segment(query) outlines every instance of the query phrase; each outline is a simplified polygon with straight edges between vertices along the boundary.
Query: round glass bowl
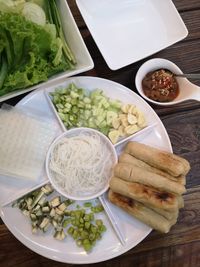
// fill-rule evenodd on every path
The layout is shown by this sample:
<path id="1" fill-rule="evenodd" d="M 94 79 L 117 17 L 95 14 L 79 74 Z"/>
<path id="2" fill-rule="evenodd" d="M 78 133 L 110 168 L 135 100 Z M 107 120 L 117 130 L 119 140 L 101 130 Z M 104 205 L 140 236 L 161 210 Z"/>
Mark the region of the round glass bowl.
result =
<path id="1" fill-rule="evenodd" d="M 59 193 L 67 198 L 74 200 L 87 200 L 96 198 L 103 194 L 109 187 L 109 182 L 113 172 L 113 168 L 117 161 L 117 153 L 111 141 L 103 134 L 96 130 L 82 127 L 83 128 L 76 128 L 68 130 L 55 139 L 48 150 L 46 158 L 46 172 L 50 182 L 52 185 Z"/>

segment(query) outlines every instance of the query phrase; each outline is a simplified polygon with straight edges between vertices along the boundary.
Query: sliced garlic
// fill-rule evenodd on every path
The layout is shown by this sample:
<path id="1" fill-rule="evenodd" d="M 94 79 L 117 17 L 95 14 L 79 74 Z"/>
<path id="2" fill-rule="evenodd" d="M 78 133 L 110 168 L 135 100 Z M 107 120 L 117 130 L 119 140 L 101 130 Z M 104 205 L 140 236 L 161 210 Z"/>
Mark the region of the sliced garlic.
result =
<path id="1" fill-rule="evenodd" d="M 115 144 L 116 144 L 120 136 L 120 134 L 118 130 L 113 130 L 109 132 L 108 136 L 112 143 Z"/>
<path id="2" fill-rule="evenodd" d="M 137 123 L 140 128 L 144 128 L 146 125 L 146 121 L 144 116 L 143 113 L 139 112 L 138 115 L 137 119 Z"/>
<path id="3" fill-rule="evenodd" d="M 130 125 L 126 127 L 125 128 L 125 133 L 129 135 L 130 135 L 138 131 L 139 129 L 139 128 L 136 124 L 134 125 Z"/>
<path id="4" fill-rule="evenodd" d="M 124 114 L 122 113 L 118 115 L 119 118 L 122 122 L 123 119 L 127 119 L 127 114 Z"/>
<path id="5" fill-rule="evenodd" d="M 128 112 L 129 113 L 130 113 L 134 115 L 135 114 L 135 110 L 136 106 L 131 104 L 129 107 Z"/>
<path id="6" fill-rule="evenodd" d="M 131 105 L 129 104 L 124 104 L 124 106 L 123 104 L 121 108 L 122 112 L 127 113 L 128 113 L 128 111 Z"/>
<path id="7" fill-rule="evenodd" d="M 137 117 L 135 115 L 128 113 L 127 118 L 129 124 L 136 124 L 137 122 Z"/>
<path id="8" fill-rule="evenodd" d="M 121 124 L 125 127 L 127 127 L 129 124 L 127 117 L 125 118 L 122 120 L 121 119 Z"/>
<path id="9" fill-rule="evenodd" d="M 114 129 L 118 129 L 120 125 L 121 121 L 120 118 L 114 118 L 112 121 L 112 125 Z"/>
<path id="10" fill-rule="evenodd" d="M 123 137 L 126 135 L 125 131 L 125 127 L 122 125 L 120 125 L 118 129 L 120 136 Z"/>

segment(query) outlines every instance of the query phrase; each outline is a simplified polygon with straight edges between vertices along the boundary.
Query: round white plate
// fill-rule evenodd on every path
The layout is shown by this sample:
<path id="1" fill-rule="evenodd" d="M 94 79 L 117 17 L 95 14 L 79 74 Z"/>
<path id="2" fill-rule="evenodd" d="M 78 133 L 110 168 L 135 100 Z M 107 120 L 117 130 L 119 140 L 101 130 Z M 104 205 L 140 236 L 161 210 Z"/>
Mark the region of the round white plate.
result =
<path id="1" fill-rule="evenodd" d="M 51 232 L 44 234 L 33 235 L 31 232 L 31 226 L 29 220 L 21 213 L 19 209 L 8 206 L 1 209 L 1 217 L 8 228 L 18 240 L 32 250 L 41 255 L 54 260 L 67 263 L 78 264 L 95 263 L 107 260 L 123 254 L 138 244 L 151 232 L 151 228 L 140 222 L 112 204 L 109 204 L 112 210 L 126 240 L 126 243 L 123 247 L 117 238 L 105 214 L 98 215 L 104 219 L 107 230 L 102 239 L 98 242 L 91 252 L 87 254 L 83 249 L 77 247 L 74 241 L 69 236 L 63 241 L 59 241 L 54 239 Z M 152 108 L 139 96 L 127 88 L 117 83 L 104 79 L 93 77 L 74 77 L 66 79 L 59 84 L 32 92 L 19 102 L 17 106 L 22 106 L 28 110 L 31 108 L 41 111 L 49 117 L 56 117 L 49 105 L 44 94 L 44 90 L 51 91 L 58 87 L 66 86 L 73 81 L 78 86 L 92 90 L 98 88 L 103 89 L 106 95 L 114 99 L 119 99 L 125 103 L 133 103 L 139 107 L 145 114 L 148 124 L 158 123 L 153 129 L 154 130 L 136 137 L 135 140 L 163 149 L 167 151 L 172 151 L 170 141 L 167 133 L 161 121 Z"/>

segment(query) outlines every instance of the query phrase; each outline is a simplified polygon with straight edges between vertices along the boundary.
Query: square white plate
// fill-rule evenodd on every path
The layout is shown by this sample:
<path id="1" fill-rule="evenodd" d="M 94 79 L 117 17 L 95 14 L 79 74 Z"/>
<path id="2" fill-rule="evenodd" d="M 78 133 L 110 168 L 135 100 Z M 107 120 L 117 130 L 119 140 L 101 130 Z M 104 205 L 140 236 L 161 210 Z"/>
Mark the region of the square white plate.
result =
<path id="1" fill-rule="evenodd" d="M 76 0 L 77 5 L 84 19 L 87 26 L 90 31 L 106 62 L 110 69 L 116 70 L 153 54 L 177 42 L 186 37 L 188 33 L 187 29 L 176 8 L 171 0 L 100 0 Z"/>
<path id="2" fill-rule="evenodd" d="M 94 64 L 92 59 L 85 44 L 81 35 L 67 3 L 67 1 L 61 0 L 57 0 L 57 2 L 58 8 L 60 12 L 63 29 L 65 36 L 70 48 L 72 51 L 76 59 L 77 63 L 74 70 L 70 70 L 63 72 L 62 72 L 51 77 L 47 82 L 43 82 L 36 85 L 30 87 L 26 89 L 14 91 L 4 96 L 0 97 L 0 102 L 4 101 L 8 99 L 12 98 L 24 93 L 40 88 L 50 82 L 53 81 L 63 78 L 69 77 L 89 70 L 93 68 Z"/>

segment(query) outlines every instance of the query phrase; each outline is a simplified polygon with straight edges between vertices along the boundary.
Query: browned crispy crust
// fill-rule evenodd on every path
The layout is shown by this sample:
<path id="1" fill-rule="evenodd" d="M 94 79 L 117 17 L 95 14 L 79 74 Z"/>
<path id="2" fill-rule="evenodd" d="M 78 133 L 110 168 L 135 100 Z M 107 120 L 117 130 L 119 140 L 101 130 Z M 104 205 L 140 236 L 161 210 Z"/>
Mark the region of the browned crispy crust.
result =
<path id="1" fill-rule="evenodd" d="M 137 183 L 125 181 L 117 177 L 112 177 L 110 181 L 110 188 L 115 192 L 133 199 L 138 201 L 144 204 L 149 207 L 153 207 L 168 210 L 176 210 L 178 207 L 178 203 L 177 198 L 174 194 L 167 192 L 161 191 L 152 187 Z"/>
<path id="2" fill-rule="evenodd" d="M 144 206 L 143 204 L 136 201 L 130 198 L 126 197 L 114 192 L 111 190 L 109 190 L 108 197 L 111 202 L 121 208 L 128 213 L 151 227 L 161 232 L 166 233 L 169 231 L 171 226 L 176 223 L 177 217 L 176 215 L 171 221 L 167 219 L 163 216 L 157 213 L 149 208 Z"/>
<path id="3" fill-rule="evenodd" d="M 140 167 L 133 165 L 129 163 L 119 163 L 115 165 L 114 170 L 114 175 L 124 180 L 131 182 L 135 182 L 154 187 L 159 189 L 160 190 L 169 192 L 180 195 L 186 192 L 186 190 L 184 186 L 174 181 L 170 180 L 165 177 L 155 173 L 153 173 Z"/>

